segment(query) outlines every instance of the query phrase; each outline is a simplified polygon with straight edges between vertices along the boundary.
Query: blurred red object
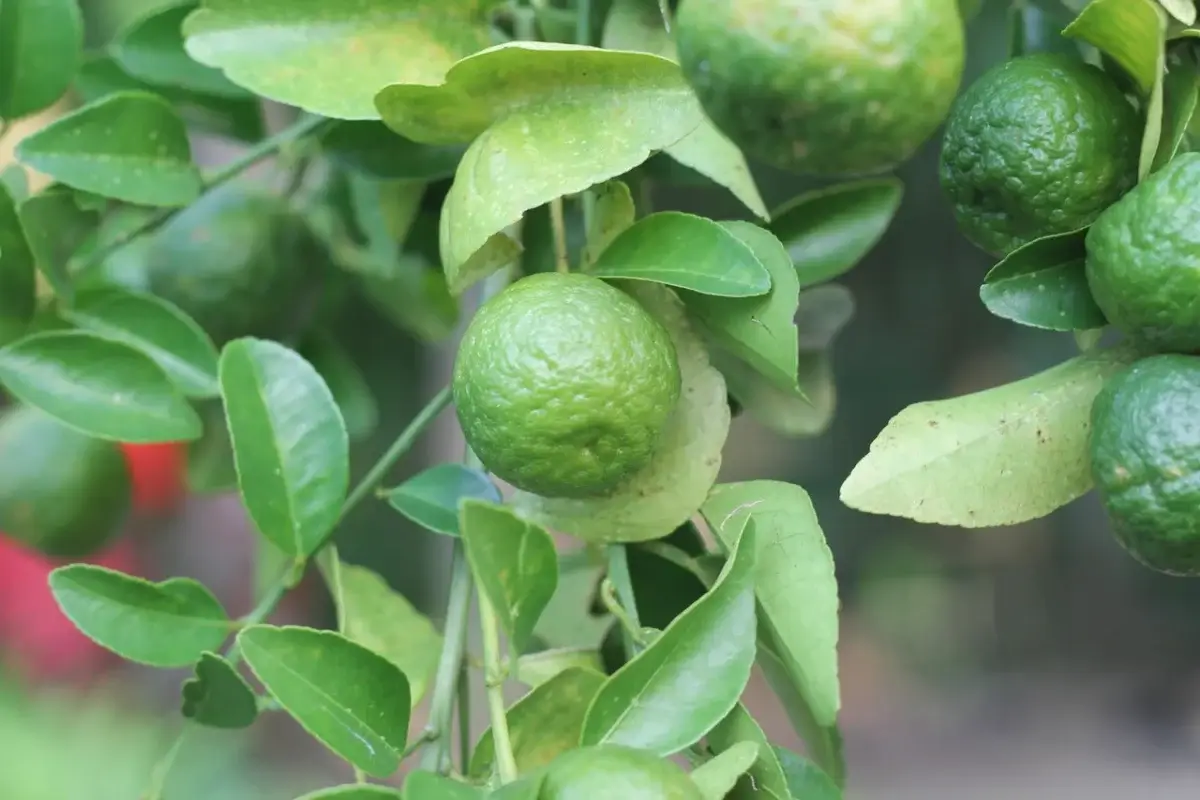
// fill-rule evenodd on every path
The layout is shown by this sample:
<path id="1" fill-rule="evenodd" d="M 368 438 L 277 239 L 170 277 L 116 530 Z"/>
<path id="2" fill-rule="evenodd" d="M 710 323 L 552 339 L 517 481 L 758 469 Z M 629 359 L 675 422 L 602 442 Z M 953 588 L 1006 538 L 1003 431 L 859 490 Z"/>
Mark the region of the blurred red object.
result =
<path id="1" fill-rule="evenodd" d="M 167 513 L 176 508 L 186 495 L 186 444 L 173 443 L 122 444 L 133 487 L 133 507 L 137 512 L 155 514 Z"/>
<path id="2" fill-rule="evenodd" d="M 50 571 L 66 562 L 49 559 L 0 534 L 0 662 L 33 684 L 64 683 L 84 683 L 118 661 L 117 657 L 81 634 L 62 613 L 54 599 L 47 582 Z M 137 574 L 138 562 L 133 538 L 123 537 L 105 552 L 86 561 L 131 574 Z"/>

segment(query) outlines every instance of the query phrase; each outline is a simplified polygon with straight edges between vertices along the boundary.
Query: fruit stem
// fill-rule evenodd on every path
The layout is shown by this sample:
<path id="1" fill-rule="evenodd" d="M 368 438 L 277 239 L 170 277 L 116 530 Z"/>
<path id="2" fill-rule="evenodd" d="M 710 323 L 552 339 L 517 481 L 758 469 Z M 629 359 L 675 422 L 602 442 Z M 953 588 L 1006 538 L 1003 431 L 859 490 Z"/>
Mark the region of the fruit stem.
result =
<path id="1" fill-rule="evenodd" d="M 518 773 L 510 739 L 503 693 L 504 670 L 500 660 L 500 648 L 498 622 L 495 611 L 486 593 L 481 590 L 479 594 L 479 605 L 488 707 L 499 781 L 502 785 L 517 779 Z"/>
<path id="2" fill-rule="evenodd" d="M 625 544 L 613 544 L 608 546 L 608 571 L 607 580 L 615 591 L 615 598 L 622 613 L 617 615 L 623 624 L 625 650 L 627 659 L 633 659 L 641 649 L 639 643 L 642 625 L 640 620 L 628 565 L 627 551 Z"/>
<path id="3" fill-rule="evenodd" d="M 567 240 L 562 197 L 558 197 L 551 201 L 550 206 L 551 219 L 554 241 L 556 270 L 560 273 L 565 273 L 569 272 Z"/>

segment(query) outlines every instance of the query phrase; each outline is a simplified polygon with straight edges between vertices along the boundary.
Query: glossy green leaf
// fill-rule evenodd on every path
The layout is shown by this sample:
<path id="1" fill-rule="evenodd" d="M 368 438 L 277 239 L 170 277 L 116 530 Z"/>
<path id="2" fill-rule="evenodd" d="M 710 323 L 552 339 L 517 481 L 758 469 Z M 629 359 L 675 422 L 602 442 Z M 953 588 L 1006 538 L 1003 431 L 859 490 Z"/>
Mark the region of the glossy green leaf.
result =
<path id="1" fill-rule="evenodd" d="M 510 501 L 518 513 L 549 528 L 590 541 L 643 541 L 667 536 L 689 518 L 704 501 L 719 472 L 724 444 L 729 430 L 730 415 L 724 378 L 710 363 L 707 348 L 688 322 L 682 303 L 666 286 L 633 281 L 627 290 L 670 332 L 681 370 L 681 398 L 662 435 L 658 450 L 648 465 L 608 497 L 588 499 L 543 498 L 517 491 Z"/>
<path id="2" fill-rule="evenodd" d="M 309 335 L 303 342 L 299 352 L 313 367 L 326 383 L 340 410 L 351 442 L 360 441 L 369 437 L 377 428 L 379 421 L 379 408 L 375 397 L 365 377 L 351 356 L 336 339 L 324 332 L 319 331 Z"/>
<path id="3" fill-rule="evenodd" d="M 25 164 L 71 187 L 135 204 L 172 207 L 188 205 L 200 195 L 202 184 L 200 174 L 192 162 L 190 146 L 184 124 L 171 105 L 157 95 L 138 90 L 111 94 L 58 119 L 23 139 L 17 147 L 16 155 Z"/>
<path id="4" fill-rule="evenodd" d="M 0 349 L 0 383 L 14 396 L 71 426 L 96 437 L 132 443 L 188 441 L 201 436 L 200 418 L 157 364 L 144 354 L 123 343 L 83 331 L 54 331 L 30 335 Z"/>
<path id="5" fill-rule="evenodd" d="M 515 42 L 494 47 L 458 62 L 438 87 L 394 85 L 382 90 L 376 100 L 384 120 L 391 128 L 414 140 L 435 143 L 472 142 L 461 161 L 441 216 L 441 254 L 451 291 L 456 294 L 512 260 L 519 249 L 504 231 L 521 220 L 524 212 L 625 173 L 642 163 L 650 154 L 680 140 L 702 123 L 703 113 L 676 63 L 648 54 L 549 43 Z M 611 114 L 619 106 L 624 124 L 614 128 Z"/>
<path id="6" fill-rule="evenodd" d="M 1158 0 L 1161 6 L 1176 20 L 1185 25 L 1194 25 L 1197 19 L 1197 11 L 1194 0 Z"/>
<path id="7" fill-rule="evenodd" d="M 119 290 L 99 290 L 80 295 L 72 305 L 62 310 L 63 317 L 81 328 L 127 344 L 153 359 L 186 396 L 204 398 L 217 396 L 217 351 L 211 340 L 197 324 L 176 307 L 152 295 Z"/>
<path id="8" fill-rule="evenodd" d="M 701 512 L 726 549 L 732 549 L 742 528 L 753 522 L 759 554 L 754 580 L 760 620 L 772 633 L 784 662 L 819 726 L 834 724 L 840 707 L 837 652 L 839 599 L 833 559 L 807 493 L 798 486 L 776 481 L 754 481 L 716 486 Z"/>
<path id="9" fill-rule="evenodd" d="M 742 238 L 740 229 L 730 228 L 703 217 L 672 211 L 653 214 L 637 222 L 617 236 L 600 255 L 588 272 L 598 277 L 651 281 L 708 295 L 743 298 L 766 295 L 771 289 L 771 274 L 750 245 Z"/>
<path id="10" fill-rule="evenodd" d="M 830 280 L 853 268 L 878 242 L 887 230 L 899 207 L 903 194 L 903 185 L 897 178 L 877 178 L 840 184 L 800 195 L 772 212 L 769 228 L 785 245 L 796 267 L 802 288 Z"/>
<path id="11" fill-rule="evenodd" d="M 1143 93 L 1148 96 L 1156 83 L 1161 66 L 1160 58 L 1166 26 L 1166 16 L 1159 5 L 1151 0 L 1092 0 L 1063 31 L 1063 35 L 1091 44 L 1114 59 L 1135 81 Z"/>
<path id="12" fill-rule="evenodd" d="M 755 655 L 754 573 L 758 553 L 753 528 L 748 526 L 733 550 L 724 570 L 711 589 L 656 637 L 649 646 L 605 681 L 589 708 L 580 739 L 582 745 L 609 743 L 638 747 L 666 757 L 698 741 L 722 719 L 738 701 L 749 678 Z"/>
<path id="13" fill-rule="evenodd" d="M 692 771 L 690 777 L 700 790 L 705 800 L 723 800 L 735 786 L 742 775 L 746 774 L 756 762 L 760 745 L 747 741 L 741 741 L 724 750 Z"/>
<path id="14" fill-rule="evenodd" d="M 219 377 L 239 479 L 239 487 L 248 512 L 260 532 L 284 553 L 302 558 L 310 555 L 337 523 L 349 484 L 349 442 L 341 414 L 330 390 L 313 367 L 293 351 L 275 342 L 245 337 L 226 345 L 220 356 Z"/>
<path id="15" fill-rule="evenodd" d="M 186 481 L 189 492 L 199 494 L 210 494 L 237 491 L 237 472 L 223 407 L 218 401 L 202 409 L 203 433 L 199 438 L 188 443 L 186 462 Z"/>
<path id="16" fill-rule="evenodd" d="M 747 222 L 723 222 L 722 226 L 746 245 L 770 274 L 770 292 L 764 296 L 748 298 L 721 298 L 685 292 L 682 297 L 690 312 L 710 337 L 749 364 L 773 385 L 785 391 L 797 391 L 798 334 L 795 322 L 799 298 L 799 283 L 788 252 L 774 236 L 762 228 Z"/>
<path id="17" fill-rule="evenodd" d="M 430 621 L 413 606 L 405 596 L 391 588 L 384 578 L 372 570 L 337 560 L 335 580 L 326 575 L 339 613 L 341 631 L 346 637 L 386 658 L 402 670 L 408 680 L 411 702 L 415 706 L 424 695 L 436 668 L 442 643 L 441 636 Z"/>
<path id="18" fill-rule="evenodd" d="M 256 696 L 250 686 L 231 663 L 219 655 L 209 652 L 204 652 L 195 667 L 195 676 L 182 685 L 182 713 L 184 717 L 204 726 L 226 729 L 246 728 L 254 722 L 258 713 Z"/>
<path id="19" fill-rule="evenodd" d="M 557 583 L 557 557 L 553 541 L 545 528 L 518 518 L 510 509 L 483 500 L 467 499 L 460 502 L 460 529 L 469 562 L 480 588 L 490 600 L 515 652 L 524 650 L 538 620 L 554 593 Z"/>
<path id="20" fill-rule="evenodd" d="M 327 788 L 303 795 L 296 800 L 400 800 L 404 797 L 399 790 L 384 786 L 365 784 L 348 784 L 342 786 Z M 439 800 L 440 795 L 429 795 L 430 800 Z"/>
<path id="21" fill-rule="evenodd" d="M 182 25 L 185 18 L 201 4 L 190 0 L 155 9 L 126 28 L 112 46 L 111 50 L 118 64 L 130 75 L 149 84 L 178 88 L 199 93 L 236 99 L 252 97 L 251 93 L 231 82 L 218 70 L 197 62 L 185 51 Z"/>
<path id="22" fill-rule="evenodd" d="M 68 267 L 72 257 L 99 224 L 99 214 L 81 209 L 75 199 L 73 193 L 60 187 L 52 187 L 23 201 L 17 209 L 27 243 L 33 255 L 37 268 L 56 295 L 68 301 L 73 298 L 73 289 Z"/>
<path id="23" fill-rule="evenodd" d="M 571 669 L 586 669 L 603 675 L 604 668 L 599 654 L 594 648 L 582 647 L 549 649 L 519 656 L 515 678 L 526 685 L 535 688 L 547 682 L 562 672 Z"/>
<path id="24" fill-rule="evenodd" d="M 623 182 L 614 180 L 606 182 L 595 189 L 594 207 L 591 224 L 587 233 L 583 259 L 584 264 L 592 265 L 608 246 L 623 232 L 634 224 L 636 217 L 635 204 L 628 186 Z"/>
<path id="25" fill-rule="evenodd" d="M 83 43 L 83 22 L 77 0 L 5 0 L 0 5 L 0 119 L 11 121 L 44 109 L 56 102 L 67 90 L 79 65 Z"/>
<path id="26" fill-rule="evenodd" d="M 331 159 L 345 168 L 379 178 L 435 181 L 451 177 L 466 149 L 466 145 L 432 145 L 415 142 L 399 135 L 378 121 L 347 121 L 332 127 L 321 139 L 322 148 Z"/>
<path id="27" fill-rule="evenodd" d="M 513 755 L 520 773 L 527 774 L 548 765 L 555 757 L 577 746 L 589 705 L 605 681 L 605 675 L 591 670 L 571 668 L 535 688 L 506 711 Z M 469 774 L 476 778 L 488 778 L 495 760 L 494 743 L 490 727 L 478 741 L 471 758 Z"/>
<path id="28" fill-rule="evenodd" d="M 731 711 L 706 737 L 708 745 L 719 754 L 747 743 L 755 745 L 756 760 L 747 768 L 747 776 L 738 782 L 728 795 L 728 800 L 762 800 L 759 792 L 768 792 L 783 800 L 789 800 L 790 796 L 786 777 L 769 740 L 753 716 L 739 703 Z"/>
<path id="29" fill-rule="evenodd" d="M 241 652 L 257 678 L 288 713 L 313 736 L 338 755 L 371 776 L 386 777 L 396 770 L 406 743 L 410 709 L 409 686 L 403 672 L 388 659 L 336 633 L 292 626 L 284 627 L 253 625 L 242 630 L 236 639 Z"/>
<path id="30" fill-rule="evenodd" d="M 1194 58 L 1182 58 L 1171 64 L 1164 79 L 1163 92 L 1164 97 L 1162 134 L 1152 167 L 1153 172 L 1167 163 L 1179 152 L 1195 113 L 1200 90 L 1200 66 Z"/>
<path id="31" fill-rule="evenodd" d="M 1015 249 L 988 272 L 979 291 L 981 300 L 992 314 L 1024 325 L 1049 330 L 1068 331 L 1102 327 L 1108 323 L 1103 313 L 1093 300 L 1084 269 L 1086 254 L 1084 244 L 1086 229 L 1037 239 Z"/>
<path id="32" fill-rule="evenodd" d="M 33 319 L 37 306 L 35 260 L 21 225 L 13 195 L 6 186 L 0 186 L 0 346 L 7 344 L 23 334 Z"/>
<path id="33" fill-rule="evenodd" d="M 267 98 L 325 116 L 341 119 L 376 119 L 375 94 L 390 83 L 436 85 L 458 59 L 489 46 L 491 40 L 485 17 L 487 5 L 465 0 L 430 5 L 390 0 L 354 0 L 332 5 L 324 0 L 205 0 L 202 9 L 191 16 L 184 25 L 187 52 L 200 62 L 222 69 L 233 82 Z"/>
<path id="34" fill-rule="evenodd" d="M 842 736 L 838 724 L 820 725 L 814 718 L 812 709 L 799 691 L 795 680 L 781 658 L 775 652 L 769 631 L 764 632 L 760 629 L 758 666 L 794 729 L 802 738 L 810 755 L 839 786 L 845 784 L 846 764 Z"/>
<path id="35" fill-rule="evenodd" d="M 834 781 L 812 762 L 782 747 L 775 747 L 774 750 L 786 777 L 791 796 L 805 800 L 842 800 L 842 792 Z"/>
<path id="36" fill-rule="evenodd" d="M 404 783 L 404 800 L 483 800 L 488 794 L 486 790 L 433 772 L 416 771 L 409 774 Z"/>
<path id="37" fill-rule="evenodd" d="M 391 506 L 413 522 L 433 532 L 453 536 L 460 535 L 459 510 L 463 499 L 474 498 L 497 503 L 503 502 L 499 490 L 486 474 L 478 470 L 455 463 L 443 463 L 430 468 L 414 476 L 390 491 L 387 498 Z"/>
<path id="38" fill-rule="evenodd" d="M 974 528 L 1013 524 L 1039 518 L 1086 493 L 1092 486 L 1087 449 L 1091 403 L 1108 378 L 1135 357 L 1124 349 L 1094 351 L 1027 378 L 976 393 L 909 406 L 891 420 L 840 488 L 843 503 L 861 511 L 899 516 L 923 522 Z"/>
<path id="39" fill-rule="evenodd" d="M 59 607 L 78 629 L 94 641 L 128 660 L 157 667 L 183 667 L 197 661 L 205 652 L 217 650 L 233 628 L 221 604 L 202 584 L 188 578 L 173 578 L 156 584 L 98 566 L 73 564 L 55 569 L 49 576 L 50 588 Z"/>

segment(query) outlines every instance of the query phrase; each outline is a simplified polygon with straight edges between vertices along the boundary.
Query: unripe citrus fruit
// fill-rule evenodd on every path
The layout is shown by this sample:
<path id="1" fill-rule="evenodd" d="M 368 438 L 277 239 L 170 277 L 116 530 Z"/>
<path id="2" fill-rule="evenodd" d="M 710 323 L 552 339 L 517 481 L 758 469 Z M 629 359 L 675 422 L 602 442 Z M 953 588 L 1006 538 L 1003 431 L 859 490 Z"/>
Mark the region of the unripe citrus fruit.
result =
<path id="1" fill-rule="evenodd" d="M 957 0 L 754 0 L 683 0 L 673 26 L 681 65 L 712 122 L 749 154 L 780 168 L 815 174 L 851 174 L 884 171 L 909 158 L 945 118 L 960 83 L 964 58 L 964 36 Z"/>
<path id="2" fill-rule="evenodd" d="M 131 503 L 130 479 L 123 453 L 115 443 L 94 438 L 66 426 L 35 409 L 23 406 L 0 414 L 0 529 L 16 540 L 50 557 L 81 558 L 99 552 L 119 534 Z"/>
<path id="3" fill-rule="evenodd" d="M 480 308 L 460 343 L 452 383 L 457 412 L 466 440 L 489 471 L 518 488 L 547 497 L 595 497 L 609 492 L 649 463 L 678 399 L 681 379 L 675 351 L 668 332 L 630 296 L 594 277 L 578 274 L 540 273 L 519 280 Z"/>
<path id="4" fill-rule="evenodd" d="M 1174 158 L 1101 214 L 1088 232 L 1086 272 L 1092 295 L 1111 323 L 1132 338 L 1161 351 L 1200 352 L 1200 153 L 1187 153 Z"/>
<path id="5" fill-rule="evenodd" d="M 598 745 L 569 751 L 557 757 L 547 768 L 537 800 L 703 800 L 703 795 L 696 784 L 679 766 L 645 751 L 618 745 Z"/>
<path id="6" fill-rule="evenodd" d="M 1112 378 L 1093 403 L 1090 442 L 1091 470 L 1098 493 L 1111 520 L 1117 540 L 1140 562 L 1161 572 L 1177 575 L 1200 575 L 1200 455 L 1200 357 L 1170 354 L 1143 358 Z"/>
<path id="7" fill-rule="evenodd" d="M 973 83 L 955 103 L 947 123 L 940 163 L 940 182 L 952 203 L 959 227 L 969 240 L 992 255 L 1001 256 L 1038 237 L 1084 228 L 1136 183 L 1141 127 L 1138 115 L 1111 78 L 1099 69 L 1067 55 L 1043 53 L 1016 58 L 992 68 Z"/>

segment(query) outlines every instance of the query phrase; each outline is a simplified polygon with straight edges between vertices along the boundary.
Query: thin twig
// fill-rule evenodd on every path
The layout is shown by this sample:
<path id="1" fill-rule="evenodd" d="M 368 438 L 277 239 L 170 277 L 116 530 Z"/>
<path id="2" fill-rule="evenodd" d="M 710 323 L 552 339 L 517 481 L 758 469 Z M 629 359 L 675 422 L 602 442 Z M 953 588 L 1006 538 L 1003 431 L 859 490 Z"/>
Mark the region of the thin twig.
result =
<path id="1" fill-rule="evenodd" d="M 482 632 L 487 698 L 493 745 L 500 784 L 509 783 L 517 778 L 518 772 L 511 744 L 503 692 L 505 672 L 501 662 L 498 623 L 495 611 L 486 593 L 479 591 L 479 609 Z"/>

